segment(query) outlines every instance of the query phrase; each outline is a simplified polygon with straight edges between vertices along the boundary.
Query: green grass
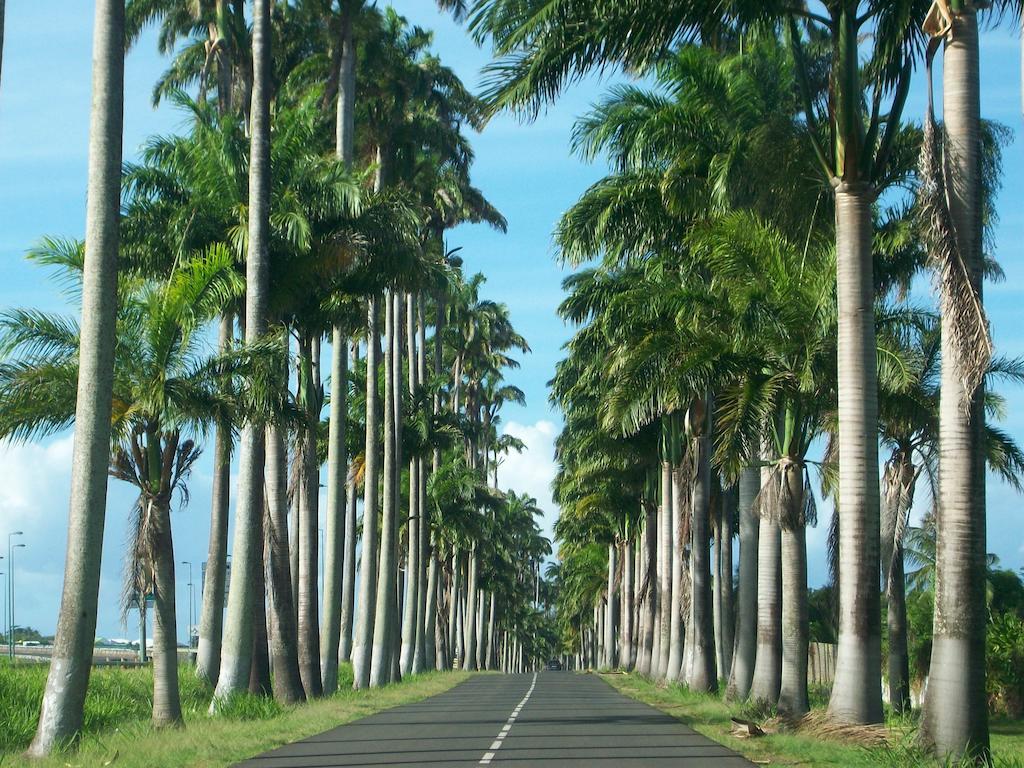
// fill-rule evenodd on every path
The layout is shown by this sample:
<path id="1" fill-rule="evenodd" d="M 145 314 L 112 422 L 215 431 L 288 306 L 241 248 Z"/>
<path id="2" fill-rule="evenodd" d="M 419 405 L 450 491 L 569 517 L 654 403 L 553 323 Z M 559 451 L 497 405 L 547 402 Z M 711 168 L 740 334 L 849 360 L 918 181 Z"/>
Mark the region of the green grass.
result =
<path id="1" fill-rule="evenodd" d="M 635 674 L 613 674 L 601 676 L 622 693 L 651 705 L 675 717 L 702 734 L 742 754 L 755 762 L 761 761 L 774 766 L 803 765 L 823 768 L 934 768 L 937 764 L 920 753 L 914 745 L 913 721 L 909 719 L 891 723 L 892 746 L 886 749 L 873 749 L 794 732 L 770 734 L 760 738 L 740 739 L 731 734 L 731 717 L 758 721 L 761 714 L 748 706 L 730 704 L 715 696 L 693 693 L 679 686 L 661 685 Z M 996 720 L 991 725 L 992 743 L 996 768 L 1024 768 L 1024 722 Z M 822 691 L 811 691 L 812 706 L 824 705 L 827 700 Z"/>
<path id="2" fill-rule="evenodd" d="M 99 668 L 92 671 L 86 703 L 84 733 L 77 749 L 40 761 L 28 761 L 20 756 L 34 734 L 47 669 L 46 665 L 0 665 L 0 767 L 30 765 L 42 768 L 61 768 L 112 765 L 118 768 L 162 768 L 226 766 L 268 750 L 388 708 L 416 701 L 449 689 L 469 676 L 462 673 L 427 673 L 381 689 L 351 691 L 351 667 L 340 669 L 340 693 L 308 704 L 285 707 L 271 700 L 243 695 L 229 701 L 215 718 L 206 715 L 212 691 L 196 679 L 191 668 L 183 665 L 179 671 L 185 727 L 181 729 L 155 729 L 150 725 L 152 674 L 148 668 L 127 669 Z"/>

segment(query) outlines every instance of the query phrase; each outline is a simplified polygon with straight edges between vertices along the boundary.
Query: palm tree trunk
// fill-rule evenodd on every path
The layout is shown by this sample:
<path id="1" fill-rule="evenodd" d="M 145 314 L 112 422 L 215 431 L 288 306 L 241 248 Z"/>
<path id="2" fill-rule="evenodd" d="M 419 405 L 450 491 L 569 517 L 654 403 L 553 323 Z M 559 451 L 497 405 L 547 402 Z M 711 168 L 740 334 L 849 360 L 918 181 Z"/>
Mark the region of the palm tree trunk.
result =
<path id="1" fill-rule="evenodd" d="M 332 347 L 331 401 L 328 446 L 328 493 L 326 518 L 324 522 L 325 533 L 323 618 L 320 643 L 322 684 L 324 695 L 331 695 L 337 690 L 342 620 L 343 587 L 347 544 L 347 467 L 348 461 L 345 437 L 347 422 L 348 343 L 343 329 L 337 325 L 333 330 Z"/>
<path id="2" fill-rule="evenodd" d="M 840 480 L 839 484 L 840 544 L 840 616 L 836 672 L 829 707 L 830 717 L 845 723 L 876 723 L 882 721 L 880 610 L 880 522 L 877 432 L 877 374 L 872 265 L 872 216 L 873 190 L 865 184 L 842 183 L 836 190 L 837 289 L 839 312 L 838 359 Z"/>
<path id="3" fill-rule="evenodd" d="M 344 529 L 344 550 L 340 618 L 340 636 L 338 657 L 340 662 L 345 663 L 351 661 L 355 588 L 357 521 L 357 505 L 355 479 L 349 469 L 346 481 L 346 507 Z M 351 350 L 353 362 L 357 362 L 359 357 L 359 347 L 358 342 L 353 341 Z"/>
<path id="4" fill-rule="evenodd" d="M 623 575 L 621 589 L 620 636 L 620 667 L 627 671 L 631 671 L 633 667 L 633 581 L 635 565 L 635 553 L 632 541 L 626 540 L 624 544 L 623 554 L 624 560 L 622 571 Z"/>
<path id="5" fill-rule="evenodd" d="M 401 633 L 401 671 L 403 675 L 412 672 L 416 648 L 420 582 L 421 526 L 420 495 L 419 491 L 420 479 L 419 475 L 421 464 L 417 456 L 409 460 L 409 485 L 408 504 L 406 574 Z M 418 375 L 416 321 L 416 302 L 413 294 L 406 294 L 405 324 L 408 372 L 408 391 L 411 398 L 415 395 Z"/>
<path id="6" fill-rule="evenodd" d="M 347 341 L 344 327 L 334 326 L 332 333 L 332 391 L 328 451 L 328 505 L 325 538 L 325 553 L 324 618 L 321 641 L 321 666 L 324 694 L 331 695 L 337 688 L 338 661 L 349 661 L 351 649 L 352 597 L 354 586 L 354 561 L 350 568 L 349 556 L 354 560 L 355 544 L 355 507 L 346 502 L 352 495 L 347 480 L 348 457 L 346 447 L 347 407 Z M 336 115 L 336 155 L 347 167 L 351 166 L 354 156 L 355 110 L 355 68 L 356 62 L 351 5 L 342 2 L 340 53 Z M 338 528 L 344 516 L 344 530 Z M 350 505 L 352 513 L 351 526 L 349 519 Z"/>
<path id="7" fill-rule="evenodd" d="M 605 595 L 607 599 L 605 603 L 604 614 L 604 662 L 603 666 L 610 670 L 615 669 L 618 665 L 618 655 L 615 651 L 615 618 L 618 612 L 615 588 L 615 575 L 618 569 L 618 549 L 613 541 L 608 547 L 608 585 Z"/>
<path id="8" fill-rule="evenodd" d="M 268 638 L 268 631 L 265 594 L 266 590 L 266 577 L 265 564 L 267 555 L 266 546 L 264 539 L 263 516 L 260 516 L 259 539 L 265 543 L 258 552 L 258 568 L 255 582 L 257 596 L 254 602 L 252 629 L 252 653 L 248 684 L 248 690 L 250 694 L 262 697 L 271 696 L 272 687 Z"/>
<path id="9" fill-rule="evenodd" d="M 673 602 L 672 584 L 673 580 L 673 551 L 674 547 L 672 469 L 668 461 L 663 461 L 661 482 L 662 500 L 658 529 L 659 541 L 659 550 L 657 561 L 659 576 L 658 600 L 659 604 L 659 637 L 657 641 L 659 650 L 656 669 L 651 670 L 656 679 L 664 679 L 669 668 L 669 656 L 671 648 L 671 621 Z"/>
<path id="10" fill-rule="evenodd" d="M 682 614 L 684 606 L 683 585 L 683 542 L 680 537 L 683 526 L 682 516 L 690 511 L 685 509 L 686 503 L 684 470 L 679 466 L 672 469 L 671 482 L 671 518 L 670 522 L 671 550 L 671 591 L 669 633 L 670 642 L 668 663 L 664 677 L 669 683 L 687 679 L 684 668 L 684 634 L 686 629 Z"/>
<path id="11" fill-rule="evenodd" d="M 395 480 L 397 456 L 396 443 L 395 400 L 396 396 L 394 367 L 400 363 L 396 353 L 396 296 L 392 293 L 385 296 L 385 390 L 383 402 L 384 414 L 384 478 L 379 569 L 376 588 L 376 614 L 374 622 L 370 676 L 370 687 L 386 685 L 391 679 L 392 646 L 393 642 L 392 609 L 396 586 L 397 521 L 398 491 Z"/>
<path id="12" fill-rule="evenodd" d="M 489 598 L 489 606 L 487 616 L 486 643 L 485 659 L 483 668 L 487 670 L 493 670 L 495 667 L 495 638 L 496 616 L 497 607 L 496 604 L 496 594 L 491 592 Z"/>
<path id="13" fill-rule="evenodd" d="M 270 588 L 268 592 L 270 599 L 271 654 L 274 677 L 274 698 L 285 704 L 303 700 L 305 695 L 299 671 L 297 631 L 291 584 L 288 538 L 288 511 L 287 488 L 288 462 L 286 440 L 283 427 L 274 424 L 267 426 L 265 487 L 267 512 Z"/>
<path id="14" fill-rule="evenodd" d="M 907 713 L 911 710 L 909 659 L 904 553 L 902 543 L 896 547 L 890 577 L 887 610 L 888 647 L 888 675 L 889 701 L 894 713 L 901 714 Z"/>
<path id="15" fill-rule="evenodd" d="M 320 417 L 320 384 L 317 339 L 307 332 L 302 332 L 299 343 L 299 374 L 300 402 L 306 420 L 299 430 L 298 442 L 300 450 L 296 460 L 299 470 L 299 481 L 302 486 L 299 508 L 299 523 L 298 636 L 298 652 L 300 673 L 307 698 L 318 698 L 323 694 L 320 661 L 318 600 L 319 474 L 319 461 L 317 457 L 317 433 Z"/>
<path id="16" fill-rule="evenodd" d="M 234 543 L 232 550 L 232 582 L 229 594 L 220 674 L 213 704 L 245 689 L 249 678 L 252 656 L 253 602 L 263 599 L 263 592 L 256 592 L 262 549 L 261 521 L 263 513 L 264 425 L 252 423 L 244 426 L 240 445 L 239 484 Z M 269 103 L 271 95 L 270 28 L 270 0 L 254 0 L 253 23 L 253 85 L 251 103 L 251 155 L 249 175 L 249 237 L 246 267 L 246 342 L 254 342 L 264 334 L 266 323 L 269 255 L 270 129 Z"/>
<path id="17" fill-rule="evenodd" d="M 920 736 L 925 745 L 942 757 L 968 754 L 982 762 L 990 760 L 985 667 L 986 625 L 986 535 L 985 460 L 982 438 L 985 423 L 983 382 L 973 393 L 965 389 L 970 351 L 957 343 L 956 319 L 949 306 L 952 301 L 965 298 L 942 295 L 942 360 L 939 426 L 940 500 L 937 527 L 934 624 L 932 654 Z M 977 299 L 981 303 L 983 276 L 979 50 L 977 12 L 967 3 L 954 3 L 953 27 L 945 44 L 943 64 L 944 121 L 947 138 L 946 153 L 952 176 L 947 192 L 958 248 Z"/>
<path id="18" fill-rule="evenodd" d="M 425 603 L 423 651 L 424 655 L 423 665 L 425 670 L 429 667 L 440 670 L 441 666 L 438 662 L 438 645 L 436 639 L 436 632 L 438 627 L 437 616 L 437 603 L 439 563 L 435 554 L 431 553 L 427 576 L 426 599 Z"/>
<path id="19" fill-rule="evenodd" d="M 692 668 L 687 682 L 692 690 L 713 692 L 717 690 L 710 570 L 709 532 L 711 500 L 711 444 L 710 431 L 706 426 L 694 442 L 696 475 L 693 492 L 691 529 L 692 533 L 692 549 L 691 556 L 693 576 L 692 593 L 692 625 L 688 634 L 693 653 Z M 707 410 L 710 418 L 711 402 L 709 397 Z"/>
<path id="20" fill-rule="evenodd" d="M 458 649 L 458 606 L 461 590 L 461 564 L 458 548 L 454 548 L 451 558 L 451 574 L 449 588 L 448 636 L 447 649 L 450 657 L 457 657 Z M 449 657 L 449 661 L 456 660 Z M 461 657 L 457 660 L 461 663 Z"/>
<path id="21" fill-rule="evenodd" d="M 804 495 L 802 463 L 788 459 L 782 468 L 782 477 L 775 481 L 784 483 L 786 509 L 781 510 L 782 527 L 781 536 L 782 590 L 782 661 L 781 684 L 778 705 L 779 711 L 797 719 L 809 711 L 807 675 L 809 632 L 807 594 L 807 558 L 805 524 L 803 515 Z"/>
<path id="22" fill-rule="evenodd" d="M 641 621 L 642 629 L 637 669 L 641 674 L 648 675 L 652 673 L 652 661 L 654 657 L 655 629 L 657 582 L 657 509 L 648 503 L 645 509 L 645 519 L 643 545 L 644 577 L 646 584 L 646 596 L 641 607 L 643 617 Z"/>
<path id="23" fill-rule="evenodd" d="M 211 517 L 208 553 L 203 585 L 201 615 L 196 665 L 197 677 L 215 686 L 219 672 L 226 572 L 228 521 L 230 506 L 230 468 L 232 444 L 231 424 L 219 422 L 216 427 L 215 438 Z M 233 335 L 233 317 L 226 312 L 220 319 L 219 348 L 223 353 L 231 349 Z"/>
<path id="24" fill-rule="evenodd" d="M 754 671 L 757 642 L 758 584 L 758 538 L 760 523 L 753 504 L 760 490 L 760 470 L 755 466 L 742 469 L 739 486 L 739 508 L 740 554 L 739 587 L 736 630 L 737 635 L 736 650 L 732 663 L 728 695 L 730 699 L 741 701 L 746 699 L 749 694 Z"/>
<path id="25" fill-rule="evenodd" d="M 150 513 L 152 517 L 154 544 L 153 566 L 154 578 L 154 603 L 153 694 L 152 723 L 158 727 L 182 725 L 178 677 L 174 564 L 174 556 L 171 530 L 170 511 L 166 504 L 150 500 Z"/>
<path id="26" fill-rule="evenodd" d="M 755 663 L 749 695 L 752 700 L 773 706 L 777 703 L 781 686 L 782 650 L 781 623 L 781 531 L 777 523 L 763 517 L 760 521 L 758 558 L 756 652 Z"/>
<path id="27" fill-rule="evenodd" d="M 468 555 L 468 571 L 466 589 L 467 600 L 465 610 L 463 625 L 464 638 L 463 653 L 461 657 L 463 670 L 476 671 L 476 648 L 477 644 L 476 621 L 476 616 L 478 584 L 478 556 L 476 544 L 474 541 Z"/>
<path id="28" fill-rule="evenodd" d="M 719 662 L 719 680 L 728 678 L 732 665 L 735 635 L 735 624 L 733 582 L 733 528 L 738 502 L 738 486 L 732 485 L 722 491 L 721 502 L 721 514 L 718 528 L 717 549 L 717 588 L 716 592 L 719 596 L 719 619 L 720 634 L 716 634 L 716 646 Z"/>
<path id="29" fill-rule="evenodd" d="M 117 292 L 118 227 L 120 203 L 124 80 L 124 0 L 97 0 L 94 25 L 93 88 L 90 132 L 85 261 L 81 299 L 82 309 L 79 349 L 79 372 L 75 421 L 75 436 L 65 570 L 56 636 L 36 734 L 28 753 L 40 758 L 77 737 L 82 725 L 84 701 L 91 667 L 96 620 L 110 450 L 110 431 Z"/>
<path id="30" fill-rule="evenodd" d="M 366 420 L 364 480 L 363 528 L 358 607 L 352 653 L 354 688 L 369 686 L 374 628 L 377 575 L 378 481 L 378 409 L 378 374 L 380 349 L 377 298 L 371 295 L 367 301 L 367 357 Z"/>
<path id="31" fill-rule="evenodd" d="M 419 543 L 420 547 L 417 580 L 418 585 L 413 672 L 418 673 L 424 670 L 427 658 L 433 658 L 426 655 L 426 615 L 428 603 L 428 563 L 431 557 L 431 530 L 427 491 L 428 469 L 425 457 L 418 457 L 418 481 L 417 492 L 419 497 L 418 506 L 420 518 L 419 523 Z M 425 302 L 425 296 L 421 292 L 416 303 L 417 359 L 417 385 L 424 388 L 427 383 L 427 360 Z"/>

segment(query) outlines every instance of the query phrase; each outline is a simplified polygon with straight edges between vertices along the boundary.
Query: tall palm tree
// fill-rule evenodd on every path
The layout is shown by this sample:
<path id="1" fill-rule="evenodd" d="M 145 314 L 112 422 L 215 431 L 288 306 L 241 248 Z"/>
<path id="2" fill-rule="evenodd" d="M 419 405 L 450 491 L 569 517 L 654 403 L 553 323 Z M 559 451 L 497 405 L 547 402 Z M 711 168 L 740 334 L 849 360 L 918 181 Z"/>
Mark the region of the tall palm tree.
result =
<path id="1" fill-rule="evenodd" d="M 94 643 L 109 460 L 116 312 L 124 85 L 124 6 L 122 0 L 97 0 L 94 19 L 93 94 L 90 128 L 89 177 L 86 218 L 86 258 L 83 277 L 80 359 L 75 421 L 76 425 L 65 576 L 53 653 L 36 734 L 28 753 L 42 757 L 79 735 Z"/>
<path id="2" fill-rule="evenodd" d="M 261 567 L 262 537 L 256 534 L 262 530 L 265 447 L 264 426 L 257 422 L 244 424 L 241 441 L 238 497 L 232 567 L 232 588 L 229 593 L 220 672 L 212 708 L 219 702 L 247 688 L 252 656 L 253 602 L 264 597 L 255 593 L 256 569 Z M 247 343 L 256 343 L 266 331 L 269 265 L 270 159 L 270 0 L 253 0 L 253 78 L 249 180 L 248 247 L 246 266 L 246 284 L 245 337 Z"/>

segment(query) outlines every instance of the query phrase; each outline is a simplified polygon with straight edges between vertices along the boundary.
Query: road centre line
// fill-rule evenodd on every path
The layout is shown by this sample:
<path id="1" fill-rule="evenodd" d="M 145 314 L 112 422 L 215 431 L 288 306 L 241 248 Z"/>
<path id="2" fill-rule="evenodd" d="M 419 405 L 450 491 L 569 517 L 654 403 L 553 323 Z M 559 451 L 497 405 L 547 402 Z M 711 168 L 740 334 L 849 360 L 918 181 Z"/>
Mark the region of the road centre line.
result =
<path id="1" fill-rule="evenodd" d="M 523 707 L 529 699 L 535 688 L 537 679 L 537 673 L 535 672 L 529 689 L 524 697 L 516 706 L 495 740 L 491 745 L 488 752 L 484 754 L 479 762 L 479 765 L 489 765 L 502 745 L 503 740 L 505 739 Z"/>

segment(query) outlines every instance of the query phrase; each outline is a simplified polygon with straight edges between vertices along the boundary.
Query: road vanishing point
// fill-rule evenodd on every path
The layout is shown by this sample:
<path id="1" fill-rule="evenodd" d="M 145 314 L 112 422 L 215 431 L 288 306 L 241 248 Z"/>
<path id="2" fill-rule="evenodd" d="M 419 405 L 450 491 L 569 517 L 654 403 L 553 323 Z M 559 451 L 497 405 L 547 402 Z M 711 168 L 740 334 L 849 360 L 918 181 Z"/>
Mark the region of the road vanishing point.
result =
<path id="1" fill-rule="evenodd" d="M 239 764 L 240 768 L 309 768 L 329 766 L 398 766 L 402 768 L 468 768 L 478 766 L 534 766 L 546 768 L 581 768 L 585 766 L 639 768 L 750 768 L 753 764 L 723 746 L 699 734 L 671 716 L 619 693 L 598 676 L 544 671 L 538 674 L 476 676 L 444 693 L 419 702 L 391 709 L 288 745 Z"/>

